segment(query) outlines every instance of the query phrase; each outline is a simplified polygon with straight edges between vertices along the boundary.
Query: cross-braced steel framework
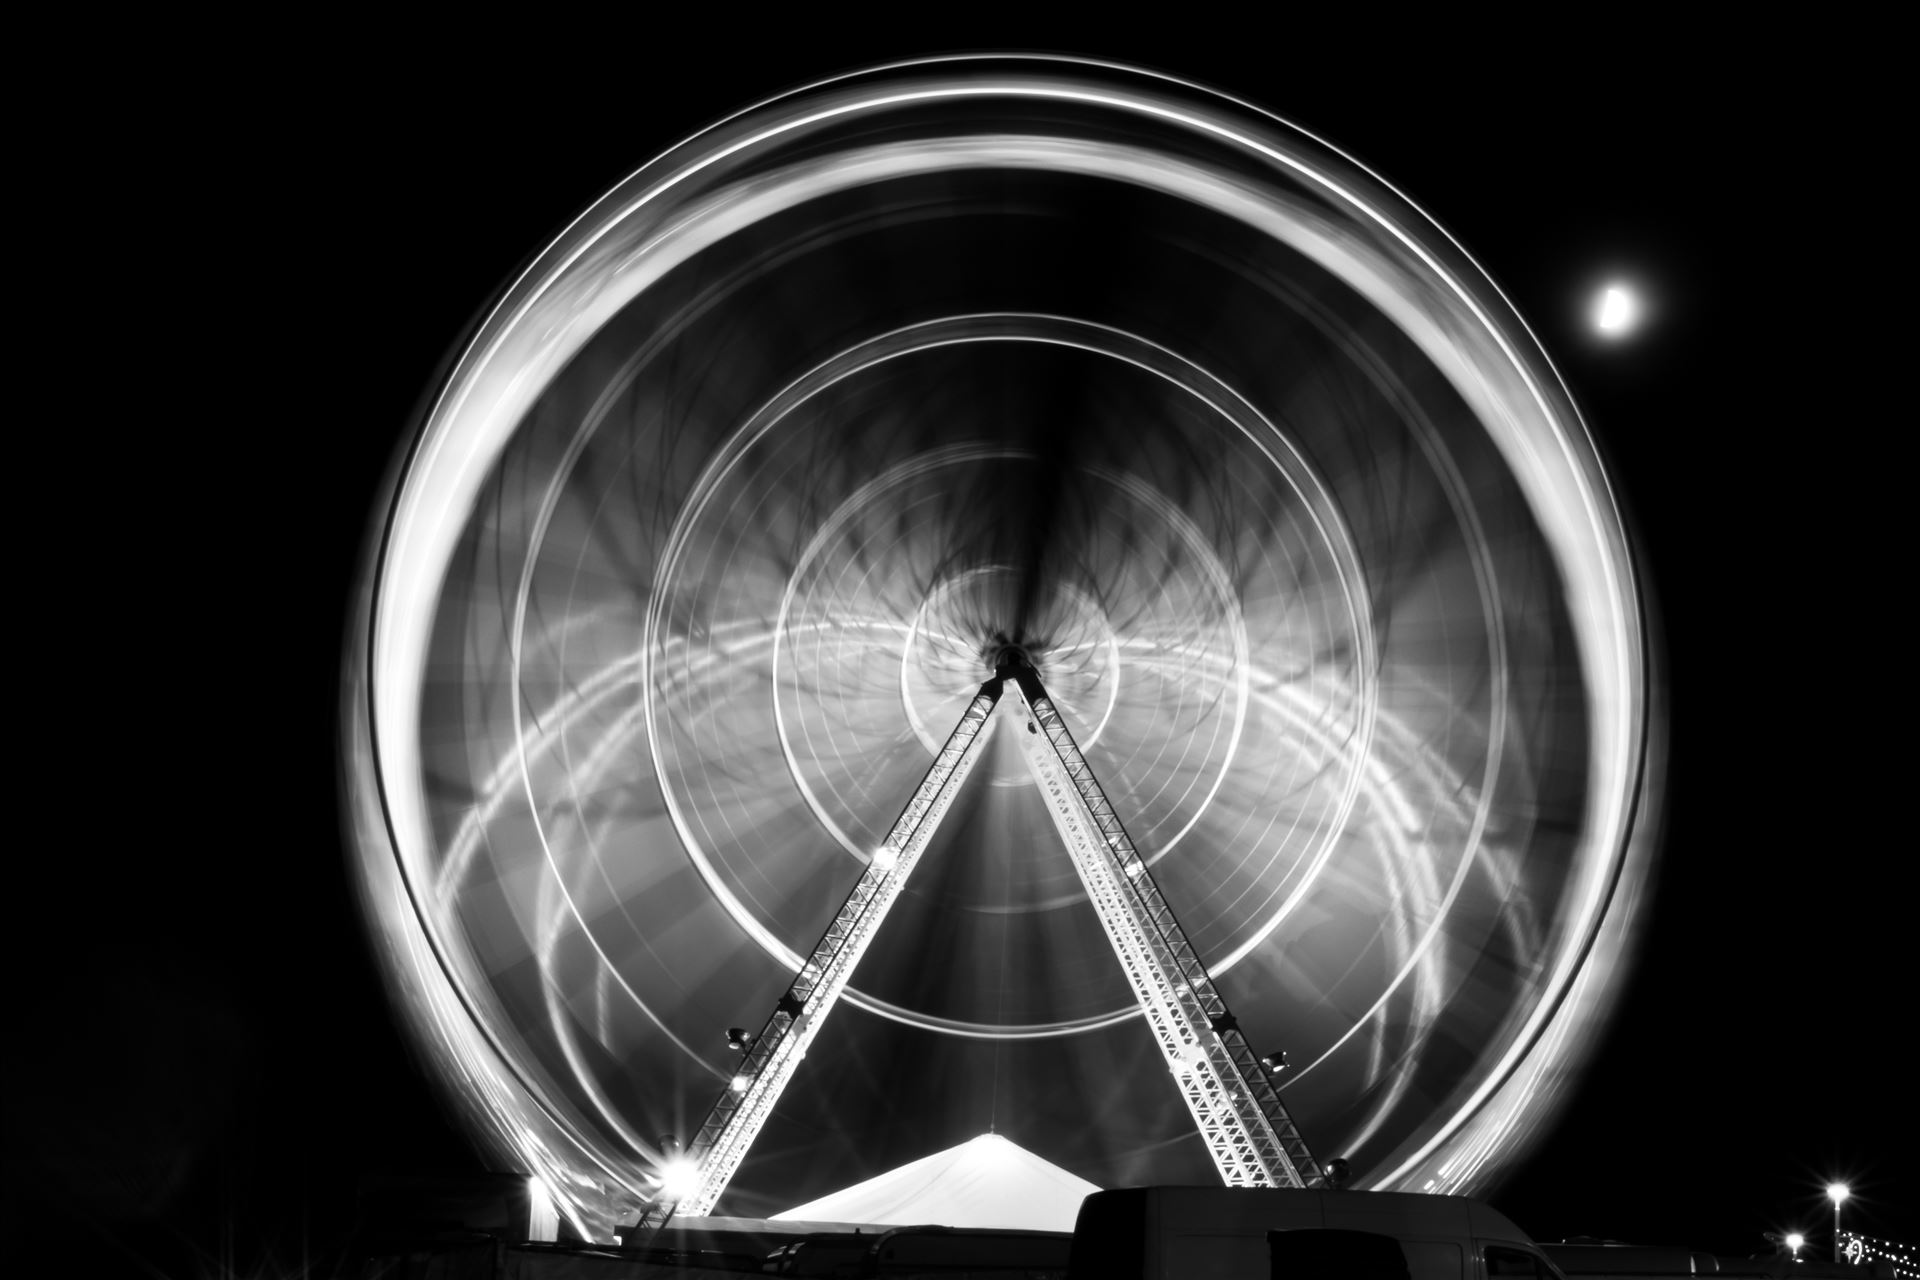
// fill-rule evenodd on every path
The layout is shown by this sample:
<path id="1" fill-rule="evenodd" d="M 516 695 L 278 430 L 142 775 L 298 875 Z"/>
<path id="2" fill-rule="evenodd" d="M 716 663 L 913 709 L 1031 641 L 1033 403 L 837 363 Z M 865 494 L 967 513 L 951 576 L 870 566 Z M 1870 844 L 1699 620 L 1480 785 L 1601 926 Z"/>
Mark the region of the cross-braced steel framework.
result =
<path id="1" fill-rule="evenodd" d="M 996 719 L 1016 715 L 1021 749 L 1090 900 L 1225 1183 L 1239 1187 L 1319 1185 L 1323 1176 L 1264 1067 L 1249 1045 L 1031 664 L 1016 652 L 1001 661 L 993 678 L 982 684 L 910 800 L 761 1031 L 747 1042 L 734 1077 L 684 1150 L 662 1171 L 660 1191 L 639 1217 L 640 1229 L 659 1228 L 675 1215 L 700 1216 L 710 1213 L 749 1150 L 990 737 Z"/>
<path id="2" fill-rule="evenodd" d="M 1012 682 L 1026 713 L 1021 746 L 1075 867 L 1224 1182 L 1237 1187 L 1304 1186 L 1318 1181 L 1322 1174 L 1260 1060 L 1247 1041 L 1059 713 L 1030 667 L 1022 666 Z"/>

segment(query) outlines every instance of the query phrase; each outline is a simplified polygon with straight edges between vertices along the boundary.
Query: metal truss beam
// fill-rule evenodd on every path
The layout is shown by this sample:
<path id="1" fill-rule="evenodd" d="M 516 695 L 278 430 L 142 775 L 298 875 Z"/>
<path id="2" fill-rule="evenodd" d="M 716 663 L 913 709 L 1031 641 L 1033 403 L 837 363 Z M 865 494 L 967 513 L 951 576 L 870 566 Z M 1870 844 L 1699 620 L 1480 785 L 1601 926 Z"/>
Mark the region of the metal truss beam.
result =
<path id="1" fill-rule="evenodd" d="M 676 1157 L 657 1197 L 643 1211 L 637 1225 L 643 1231 L 661 1227 L 676 1213 L 697 1217 L 709 1213 L 739 1167 L 814 1038 L 838 1000 L 864 952 L 892 906 L 990 736 L 987 731 L 1002 697 L 1003 681 L 998 675 L 981 686 L 909 801 L 762 1029 L 747 1045 L 734 1076 L 683 1153 Z"/>
<path id="2" fill-rule="evenodd" d="M 1272 1080 L 1245 1038 L 1031 665 L 1019 660 L 999 672 L 1017 692 L 1021 748 L 1092 903 L 1225 1184 L 1237 1187 L 1325 1186 L 1323 1173 L 1280 1099 Z"/>

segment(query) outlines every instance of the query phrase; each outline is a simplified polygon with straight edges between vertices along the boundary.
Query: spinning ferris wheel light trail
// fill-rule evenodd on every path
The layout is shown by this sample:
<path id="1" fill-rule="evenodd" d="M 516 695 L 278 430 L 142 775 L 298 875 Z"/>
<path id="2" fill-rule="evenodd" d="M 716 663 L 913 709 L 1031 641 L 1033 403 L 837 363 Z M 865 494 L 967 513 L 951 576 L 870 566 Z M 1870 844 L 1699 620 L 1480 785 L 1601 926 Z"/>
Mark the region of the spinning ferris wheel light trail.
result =
<path id="1" fill-rule="evenodd" d="M 992 733 L 1013 709 L 1020 748 L 1163 1055 L 1225 1185 L 1237 1187 L 1311 1186 L 1323 1176 L 1267 1074 L 1266 1064 L 1255 1055 L 1032 666 L 1018 650 L 1006 650 L 968 707 L 912 797 L 762 1030 L 748 1042 L 735 1074 L 637 1224 L 641 1230 L 660 1228 L 676 1214 L 705 1216 L 722 1195 L 878 931 Z"/>
<path id="2" fill-rule="evenodd" d="M 1312 1184 L 1325 1175 L 1300 1131 L 1382 1189 L 1473 1192 L 1545 1130 L 1626 972 L 1659 791 L 1659 703 L 1630 546 L 1595 447 L 1543 350 L 1477 264 L 1404 195 L 1326 142 L 1246 103 L 1158 74 L 1064 58 L 968 57 L 869 69 L 757 104 L 657 157 L 580 216 L 510 284 L 427 402 L 372 524 L 343 691 L 344 791 L 361 895 L 398 1013 L 494 1167 L 536 1176 L 581 1237 L 609 1241 L 640 1212 L 768 1214 L 994 1123 L 1088 1180 Z M 1293 1052 L 1283 1106 L 1227 1006 Z M 786 995 L 762 1029 L 713 1040 L 715 1007 L 764 1009 Z"/>

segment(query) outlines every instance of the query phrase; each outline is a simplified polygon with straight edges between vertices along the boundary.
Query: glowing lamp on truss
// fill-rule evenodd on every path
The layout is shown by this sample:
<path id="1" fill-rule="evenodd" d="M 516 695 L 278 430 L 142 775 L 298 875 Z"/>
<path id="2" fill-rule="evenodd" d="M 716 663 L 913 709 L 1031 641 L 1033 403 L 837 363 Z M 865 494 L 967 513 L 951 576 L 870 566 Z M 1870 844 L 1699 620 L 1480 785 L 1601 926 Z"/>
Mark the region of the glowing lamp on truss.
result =
<path id="1" fill-rule="evenodd" d="M 698 1164 L 685 1156 L 676 1155 L 667 1159 L 660 1167 L 658 1174 L 660 1194 L 663 1198 L 677 1200 L 686 1196 L 698 1185 L 700 1170 Z"/>

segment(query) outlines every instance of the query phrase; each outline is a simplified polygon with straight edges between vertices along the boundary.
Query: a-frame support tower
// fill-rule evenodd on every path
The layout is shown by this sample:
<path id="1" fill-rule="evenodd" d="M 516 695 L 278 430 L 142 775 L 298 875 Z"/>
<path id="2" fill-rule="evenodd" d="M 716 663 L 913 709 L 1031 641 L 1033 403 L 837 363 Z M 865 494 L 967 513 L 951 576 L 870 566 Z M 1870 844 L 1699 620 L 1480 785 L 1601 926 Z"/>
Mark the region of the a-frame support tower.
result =
<path id="1" fill-rule="evenodd" d="M 767 1022 L 746 1044 L 734 1077 L 639 1218 L 640 1229 L 659 1228 L 675 1215 L 706 1216 L 723 1193 L 907 880 L 999 721 L 1008 721 L 1100 921 L 1225 1184 L 1243 1187 L 1319 1186 L 1324 1178 L 1261 1062 L 1246 1040 L 1030 663 L 1012 650 L 976 694 L 914 794 Z"/>

